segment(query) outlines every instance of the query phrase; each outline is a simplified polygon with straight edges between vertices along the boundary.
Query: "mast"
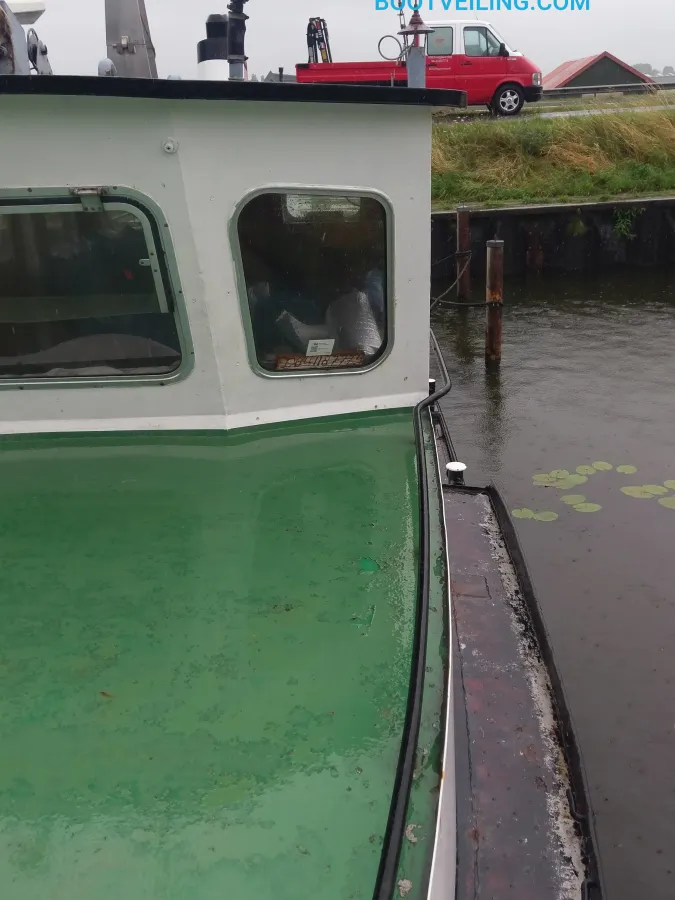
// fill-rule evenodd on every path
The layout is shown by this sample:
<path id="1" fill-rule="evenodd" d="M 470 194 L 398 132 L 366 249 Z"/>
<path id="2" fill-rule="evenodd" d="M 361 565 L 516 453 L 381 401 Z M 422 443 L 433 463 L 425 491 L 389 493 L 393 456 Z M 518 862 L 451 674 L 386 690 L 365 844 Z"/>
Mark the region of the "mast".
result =
<path id="1" fill-rule="evenodd" d="M 106 34 L 108 57 L 113 63 L 117 74 L 122 77 L 157 78 L 156 55 L 152 42 L 144 0 L 105 0 Z"/>

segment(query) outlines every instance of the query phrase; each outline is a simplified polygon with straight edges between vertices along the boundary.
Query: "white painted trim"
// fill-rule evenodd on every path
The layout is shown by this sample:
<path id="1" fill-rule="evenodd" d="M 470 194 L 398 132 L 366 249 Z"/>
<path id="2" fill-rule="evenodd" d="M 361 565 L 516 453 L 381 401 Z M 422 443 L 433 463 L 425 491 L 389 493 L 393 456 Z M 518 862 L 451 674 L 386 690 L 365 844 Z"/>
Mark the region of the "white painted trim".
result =
<path id="1" fill-rule="evenodd" d="M 435 440 L 434 449 L 441 493 L 442 515 L 442 528 L 445 550 L 447 581 L 448 649 L 447 696 L 445 715 L 445 730 L 441 782 L 434 845 L 427 900 L 454 900 L 456 893 L 457 863 L 457 836 L 454 707 L 454 688 L 453 671 L 455 639 L 452 605 L 450 567 L 447 526 L 444 499 L 442 493 L 443 480 Z"/>
<path id="2" fill-rule="evenodd" d="M 0 422 L 0 434 L 33 434 L 97 432 L 230 430 L 259 425 L 311 419 L 388 409 L 401 409 L 412 408 L 424 398 L 424 394 L 410 394 L 389 396 L 365 400 L 361 399 L 318 404 L 302 407 L 293 407 L 230 415 L 173 416 L 96 419 L 73 419 L 61 420 L 47 419 L 32 421 L 12 421 Z"/>
<path id="3" fill-rule="evenodd" d="M 234 414 L 227 417 L 229 428 L 234 428 L 328 416 L 332 416 L 387 409 L 410 408 L 411 418 L 413 409 L 426 395 L 422 393 L 400 394 L 365 399 L 340 400 L 304 406 L 260 410 L 259 412 Z"/>

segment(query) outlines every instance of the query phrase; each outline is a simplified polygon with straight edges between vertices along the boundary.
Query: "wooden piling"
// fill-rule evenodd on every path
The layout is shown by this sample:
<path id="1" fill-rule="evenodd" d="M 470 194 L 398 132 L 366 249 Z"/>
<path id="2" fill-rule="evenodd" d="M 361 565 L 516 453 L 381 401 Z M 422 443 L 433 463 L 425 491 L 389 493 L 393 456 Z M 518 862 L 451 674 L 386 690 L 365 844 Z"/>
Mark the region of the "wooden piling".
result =
<path id="1" fill-rule="evenodd" d="M 471 243 L 470 212 L 469 208 L 465 206 L 459 206 L 456 212 L 456 262 L 457 298 L 458 302 L 469 302 L 471 283 L 470 263 Z"/>
<path id="2" fill-rule="evenodd" d="M 502 349 L 503 280 L 504 242 L 500 240 L 489 240 L 487 244 L 486 316 L 485 351 L 486 364 L 497 364 L 501 361 Z"/>

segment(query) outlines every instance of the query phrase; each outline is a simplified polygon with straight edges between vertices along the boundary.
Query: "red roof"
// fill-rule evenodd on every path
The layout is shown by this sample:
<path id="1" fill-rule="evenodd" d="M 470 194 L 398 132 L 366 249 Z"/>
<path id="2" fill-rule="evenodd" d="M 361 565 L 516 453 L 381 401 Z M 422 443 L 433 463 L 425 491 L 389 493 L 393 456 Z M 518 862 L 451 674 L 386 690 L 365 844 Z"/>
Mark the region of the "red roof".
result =
<path id="1" fill-rule="evenodd" d="M 609 59 L 623 68 L 628 72 L 637 77 L 644 82 L 650 83 L 654 80 L 637 70 L 606 51 L 602 53 L 577 60 L 568 61 L 563 63 L 543 78 L 543 86 L 545 90 L 566 87 L 571 80 L 585 71 L 591 66 L 602 59 Z"/>

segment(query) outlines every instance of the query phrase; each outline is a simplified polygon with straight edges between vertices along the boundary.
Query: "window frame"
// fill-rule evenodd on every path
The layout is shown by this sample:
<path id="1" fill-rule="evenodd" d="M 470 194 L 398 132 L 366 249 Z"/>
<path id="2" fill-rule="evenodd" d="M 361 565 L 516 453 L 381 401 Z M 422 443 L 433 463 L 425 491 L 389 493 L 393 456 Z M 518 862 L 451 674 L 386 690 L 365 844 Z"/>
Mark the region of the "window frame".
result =
<path id="1" fill-rule="evenodd" d="M 259 187 L 246 192 L 236 203 L 228 225 L 229 241 L 234 265 L 235 281 L 249 364 L 255 374 L 264 378 L 296 378 L 364 375 L 379 366 L 390 356 L 395 340 L 394 268 L 395 226 L 393 204 L 388 196 L 374 189 L 350 186 L 326 185 L 281 184 L 276 183 Z M 378 201 L 384 210 L 385 218 L 386 287 L 385 296 L 386 323 L 385 338 L 385 348 L 378 358 L 366 366 L 340 369 L 304 369 L 296 371 L 275 371 L 264 368 L 258 360 L 238 229 L 240 215 L 250 201 L 263 194 L 277 194 L 283 196 L 290 194 L 309 194 L 319 196 L 347 196 L 370 198 Z"/>
<path id="2" fill-rule="evenodd" d="M 433 33 L 427 36 L 426 49 L 426 54 L 428 58 L 432 58 L 449 57 L 455 55 L 456 43 L 455 26 L 451 25 L 445 25 L 435 28 Z M 445 52 L 441 53 L 430 53 L 430 39 L 436 31 L 442 31 L 450 31 L 452 36 L 452 48 L 450 53 Z"/>
<path id="3" fill-rule="evenodd" d="M 194 369 L 194 350 L 190 332 L 186 306 L 167 220 L 159 207 L 149 198 L 133 189 L 117 186 L 97 186 L 103 207 L 132 214 L 141 222 L 150 260 L 154 283 L 161 312 L 173 315 L 181 354 L 181 362 L 174 371 L 163 374 L 149 374 L 64 376 L 9 377 L 0 379 L 0 390 L 27 389 L 129 387 L 152 384 L 163 385 L 181 380 Z M 0 191 L 0 215 L 70 212 L 87 215 L 76 191 L 89 189 L 89 184 L 65 188 L 31 188 Z"/>

